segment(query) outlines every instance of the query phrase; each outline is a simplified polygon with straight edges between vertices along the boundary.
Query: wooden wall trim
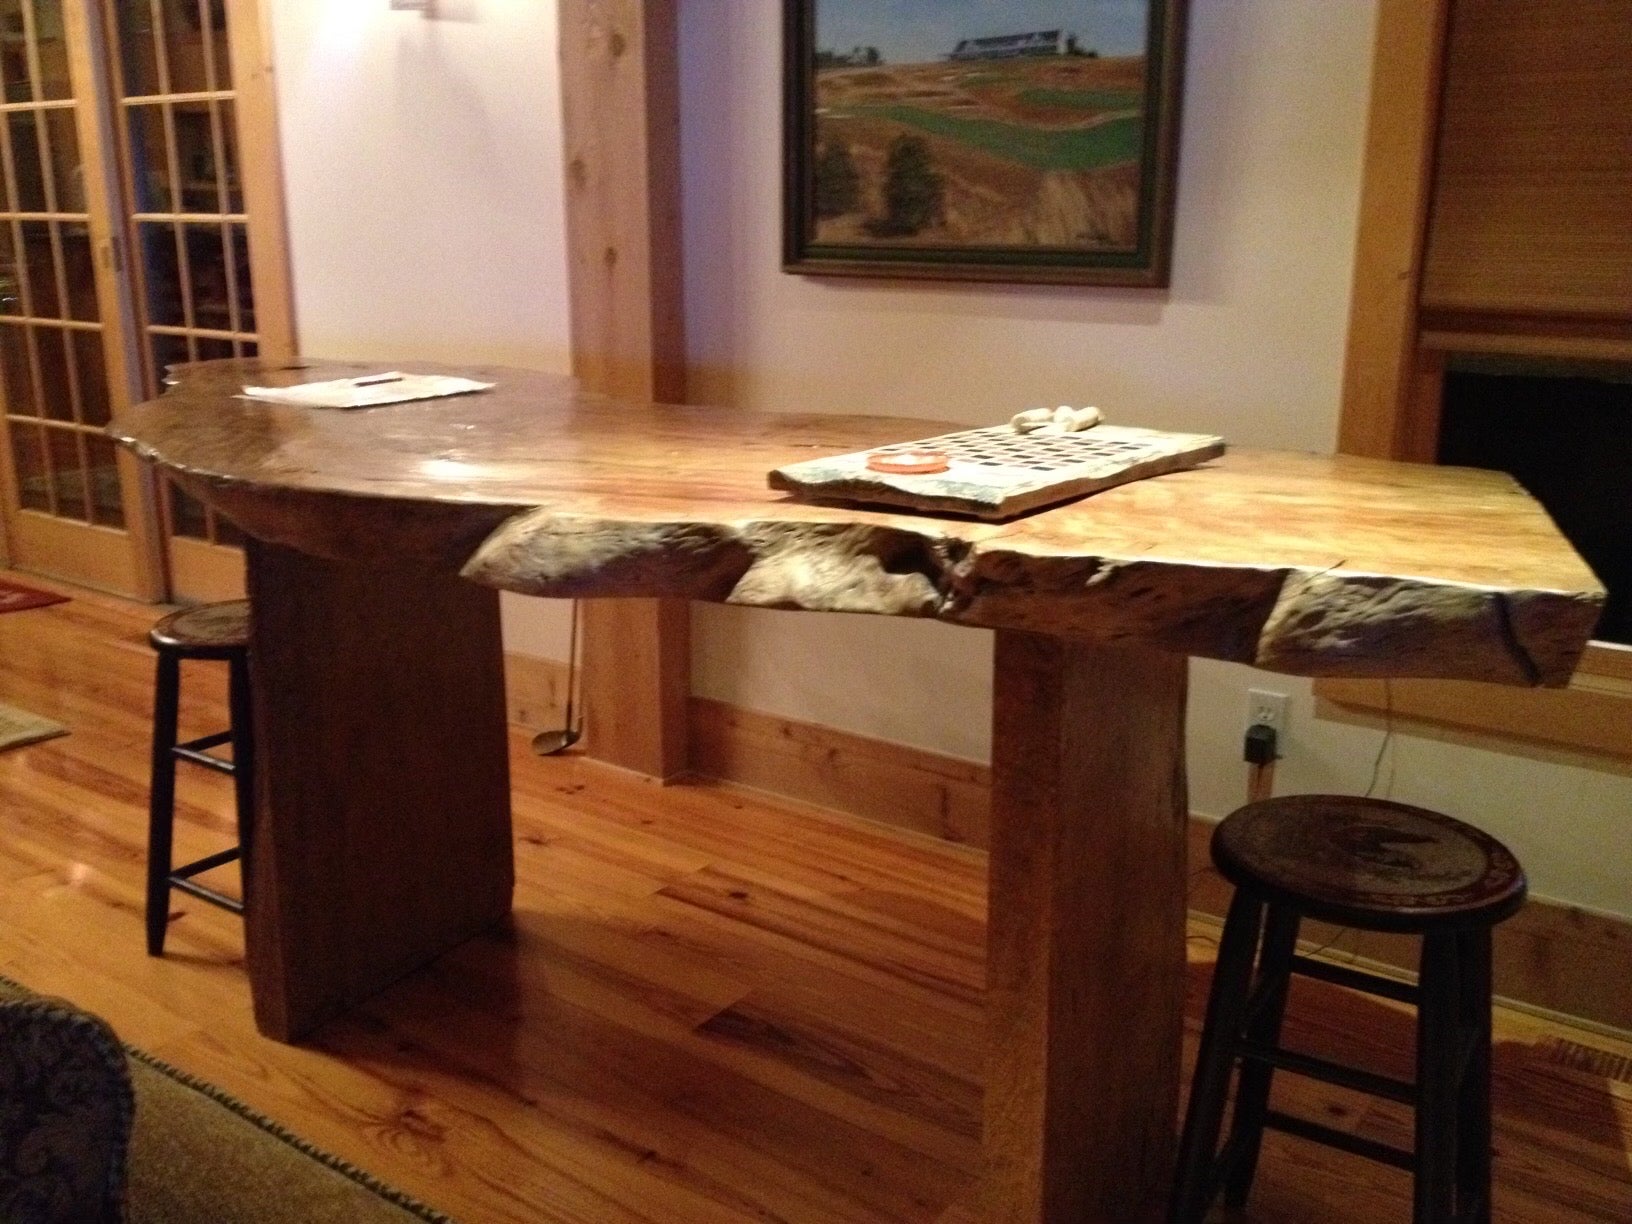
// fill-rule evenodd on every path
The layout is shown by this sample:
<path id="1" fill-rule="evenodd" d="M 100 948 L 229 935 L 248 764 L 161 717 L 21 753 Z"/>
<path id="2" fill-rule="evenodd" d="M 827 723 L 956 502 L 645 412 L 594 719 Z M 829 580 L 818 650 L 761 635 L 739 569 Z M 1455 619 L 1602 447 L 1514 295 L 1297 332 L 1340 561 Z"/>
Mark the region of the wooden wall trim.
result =
<path id="1" fill-rule="evenodd" d="M 636 402 L 684 402 L 685 365 L 680 201 L 677 10 L 675 0 L 560 0 L 559 17 L 566 180 L 566 212 L 573 369 L 586 388 Z M 688 765 L 686 704 L 690 673 L 689 607 L 673 601 L 589 601 L 584 608 L 583 683 L 587 751 L 597 759 L 663 779 L 679 775 Z"/>
<path id="2" fill-rule="evenodd" d="M 1414 403 L 1417 366 L 1417 300 L 1429 208 L 1449 0 L 1382 0 L 1379 7 L 1338 446 L 1341 452 L 1384 458 L 1426 458 L 1412 452 L 1413 432 L 1405 406 Z"/>
<path id="3" fill-rule="evenodd" d="M 559 17 L 573 371 L 587 388 L 637 402 L 682 402 L 685 392 L 685 348 L 681 262 L 678 102 L 678 32 L 674 0 L 561 0 Z"/>
<path id="4" fill-rule="evenodd" d="M 1354 712 L 1370 719 L 1382 715 L 1445 727 L 1515 745 L 1542 745 L 1623 763 L 1632 761 L 1632 652 L 1608 643 L 1592 643 L 1568 688 L 1525 688 L 1460 681 L 1323 679 L 1315 682 L 1314 693 L 1322 701 L 1338 708 L 1327 716 Z M 1503 742 L 1485 745 L 1502 751 Z"/>
<path id="5" fill-rule="evenodd" d="M 1344 710 L 1362 712 L 1371 719 L 1391 712 L 1393 717 L 1493 737 L 1520 745 L 1542 745 L 1622 761 L 1632 761 L 1632 720 L 1627 717 L 1632 700 L 1632 687 L 1605 677 L 1581 673 L 1568 689 L 1523 689 L 1453 681 L 1396 680 L 1387 684 L 1371 680 L 1322 680 L 1315 685 L 1316 697 Z"/>
<path id="6" fill-rule="evenodd" d="M 688 704 L 696 773 L 817 806 L 834 809 L 904 829 L 978 847 L 986 846 L 990 796 L 990 770 L 984 765 L 693 696 Z M 1632 993 L 1623 988 L 1632 978 L 1632 923 L 1535 898 L 1518 915 L 1496 929 L 1497 993 L 1523 1004 L 1622 1030 L 1632 1030 Z M 514 653 L 505 659 L 510 720 L 533 730 L 559 728 L 563 712 L 565 665 Z M 1191 912 L 1221 920 L 1228 903 L 1228 885 L 1212 870 L 1206 844 L 1212 825 L 1193 816 L 1190 828 Z M 1333 950 L 1402 969 L 1411 968 L 1414 945 L 1398 937 L 1345 934 Z M 1316 947 L 1331 940 L 1337 930 L 1312 924 L 1307 934 Z"/>
<path id="7" fill-rule="evenodd" d="M 233 8 L 230 50 L 241 140 L 242 184 L 246 211 L 259 355 L 272 360 L 290 359 L 299 352 L 277 99 L 270 0 L 245 0 Z"/>
<path id="8" fill-rule="evenodd" d="M 694 697 L 691 702 L 694 771 L 700 775 L 732 781 L 951 841 L 984 848 L 988 839 L 991 772 L 987 766 L 838 730 Z"/>

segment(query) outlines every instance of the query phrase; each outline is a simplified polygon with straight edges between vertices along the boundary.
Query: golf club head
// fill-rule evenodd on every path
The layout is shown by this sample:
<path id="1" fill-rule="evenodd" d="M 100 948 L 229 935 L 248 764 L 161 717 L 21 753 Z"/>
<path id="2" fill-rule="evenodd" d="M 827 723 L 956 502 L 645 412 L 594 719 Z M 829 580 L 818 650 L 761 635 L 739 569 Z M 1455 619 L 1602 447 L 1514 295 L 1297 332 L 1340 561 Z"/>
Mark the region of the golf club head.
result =
<path id="1" fill-rule="evenodd" d="M 569 727 L 556 731 L 544 731 L 536 735 L 532 742 L 532 749 L 536 755 L 547 756 L 559 754 L 576 743 L 581 737 L 581 732 L 578 728 Z"/>

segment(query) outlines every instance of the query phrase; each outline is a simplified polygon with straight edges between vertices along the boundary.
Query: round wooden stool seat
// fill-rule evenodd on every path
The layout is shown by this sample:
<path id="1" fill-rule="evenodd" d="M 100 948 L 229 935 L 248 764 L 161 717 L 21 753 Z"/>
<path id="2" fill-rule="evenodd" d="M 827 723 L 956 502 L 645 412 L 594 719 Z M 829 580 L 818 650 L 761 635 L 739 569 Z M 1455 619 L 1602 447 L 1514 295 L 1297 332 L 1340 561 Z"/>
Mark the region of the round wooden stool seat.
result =
<path id="1" fill-rule="evenodd" d="M 1252 803 L 1236 811 L 1219 825 L 1212 840 L 1212 856 L 1221 873 L 1237 886 L 1272 902 L 1294 906 L 1304 914 L 1348 926 L 1396 932 L 1421 932 L 1430 926 L 1491 926 L 1514 913 L 1524 902 L 1527 884 L 1519 863 L 1502 844 L 1484 832 L 1448 816 L 1398 802 L 1344 795 L 1294 795 Z"/>
<path id="2" fill-rule="evenodd" d="M 176 652 L 194 658 L 226 658 L 247 648 L 249 625 L 249 604 L 247 600 L 233 600 L 200 605 L 169 614 L 156 623 L 150 632 L 150 640 L 155 649 Z"/>

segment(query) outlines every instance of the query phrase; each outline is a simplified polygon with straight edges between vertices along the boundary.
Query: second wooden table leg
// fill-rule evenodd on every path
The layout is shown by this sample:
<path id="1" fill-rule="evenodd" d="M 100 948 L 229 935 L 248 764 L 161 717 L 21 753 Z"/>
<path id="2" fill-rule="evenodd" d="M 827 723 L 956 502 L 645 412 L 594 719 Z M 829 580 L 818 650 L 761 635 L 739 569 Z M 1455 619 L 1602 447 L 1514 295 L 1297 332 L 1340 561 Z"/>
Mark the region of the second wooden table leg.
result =
<path id="1" fill-rule="evenodd" d="M 1005 1224 L 1131 1224 L 1159 1217 L 1172 1169 L 1184 998 L 1185 832 L 1184 726 L 1187 659 L 1002 630 L 997 635 L 994 713 L 994 788 L 990 869 L 989 1034 L 985 1120 L 986 1174 L 984 1219 Z"/>
<path id="2" fill-rule="evenodd" d="M 510 911 L 513 875 L 503 664 L 496 591 L 465 582 L 447 571 L 413 563 L 341 564 L 252 540 L 247 549 L 256 742 L 257 812 L 247 917 L 247 949 L 257 1025 L 268 1036 L 291 1040 L 500 919 Z"/>

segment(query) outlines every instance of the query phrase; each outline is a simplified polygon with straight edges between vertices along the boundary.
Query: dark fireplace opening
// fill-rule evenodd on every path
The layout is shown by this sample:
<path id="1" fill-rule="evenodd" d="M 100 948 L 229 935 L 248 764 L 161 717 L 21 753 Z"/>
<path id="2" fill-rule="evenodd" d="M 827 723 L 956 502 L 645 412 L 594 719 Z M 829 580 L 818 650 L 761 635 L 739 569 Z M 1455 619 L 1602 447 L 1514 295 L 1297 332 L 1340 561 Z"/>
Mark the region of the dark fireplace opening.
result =
<path id="1" fill-rule="evenodd" d="M 1632 373 L 1593 373 L 1517 370 L 1471 360 L 1455 362 L 1445 378 L 1439 454 L 1440 463 L 1500 470 L 1512 474 L 1537 498 L 1609 590 L 1609 599 L 1595 638 L 1632 645 Z"/>

